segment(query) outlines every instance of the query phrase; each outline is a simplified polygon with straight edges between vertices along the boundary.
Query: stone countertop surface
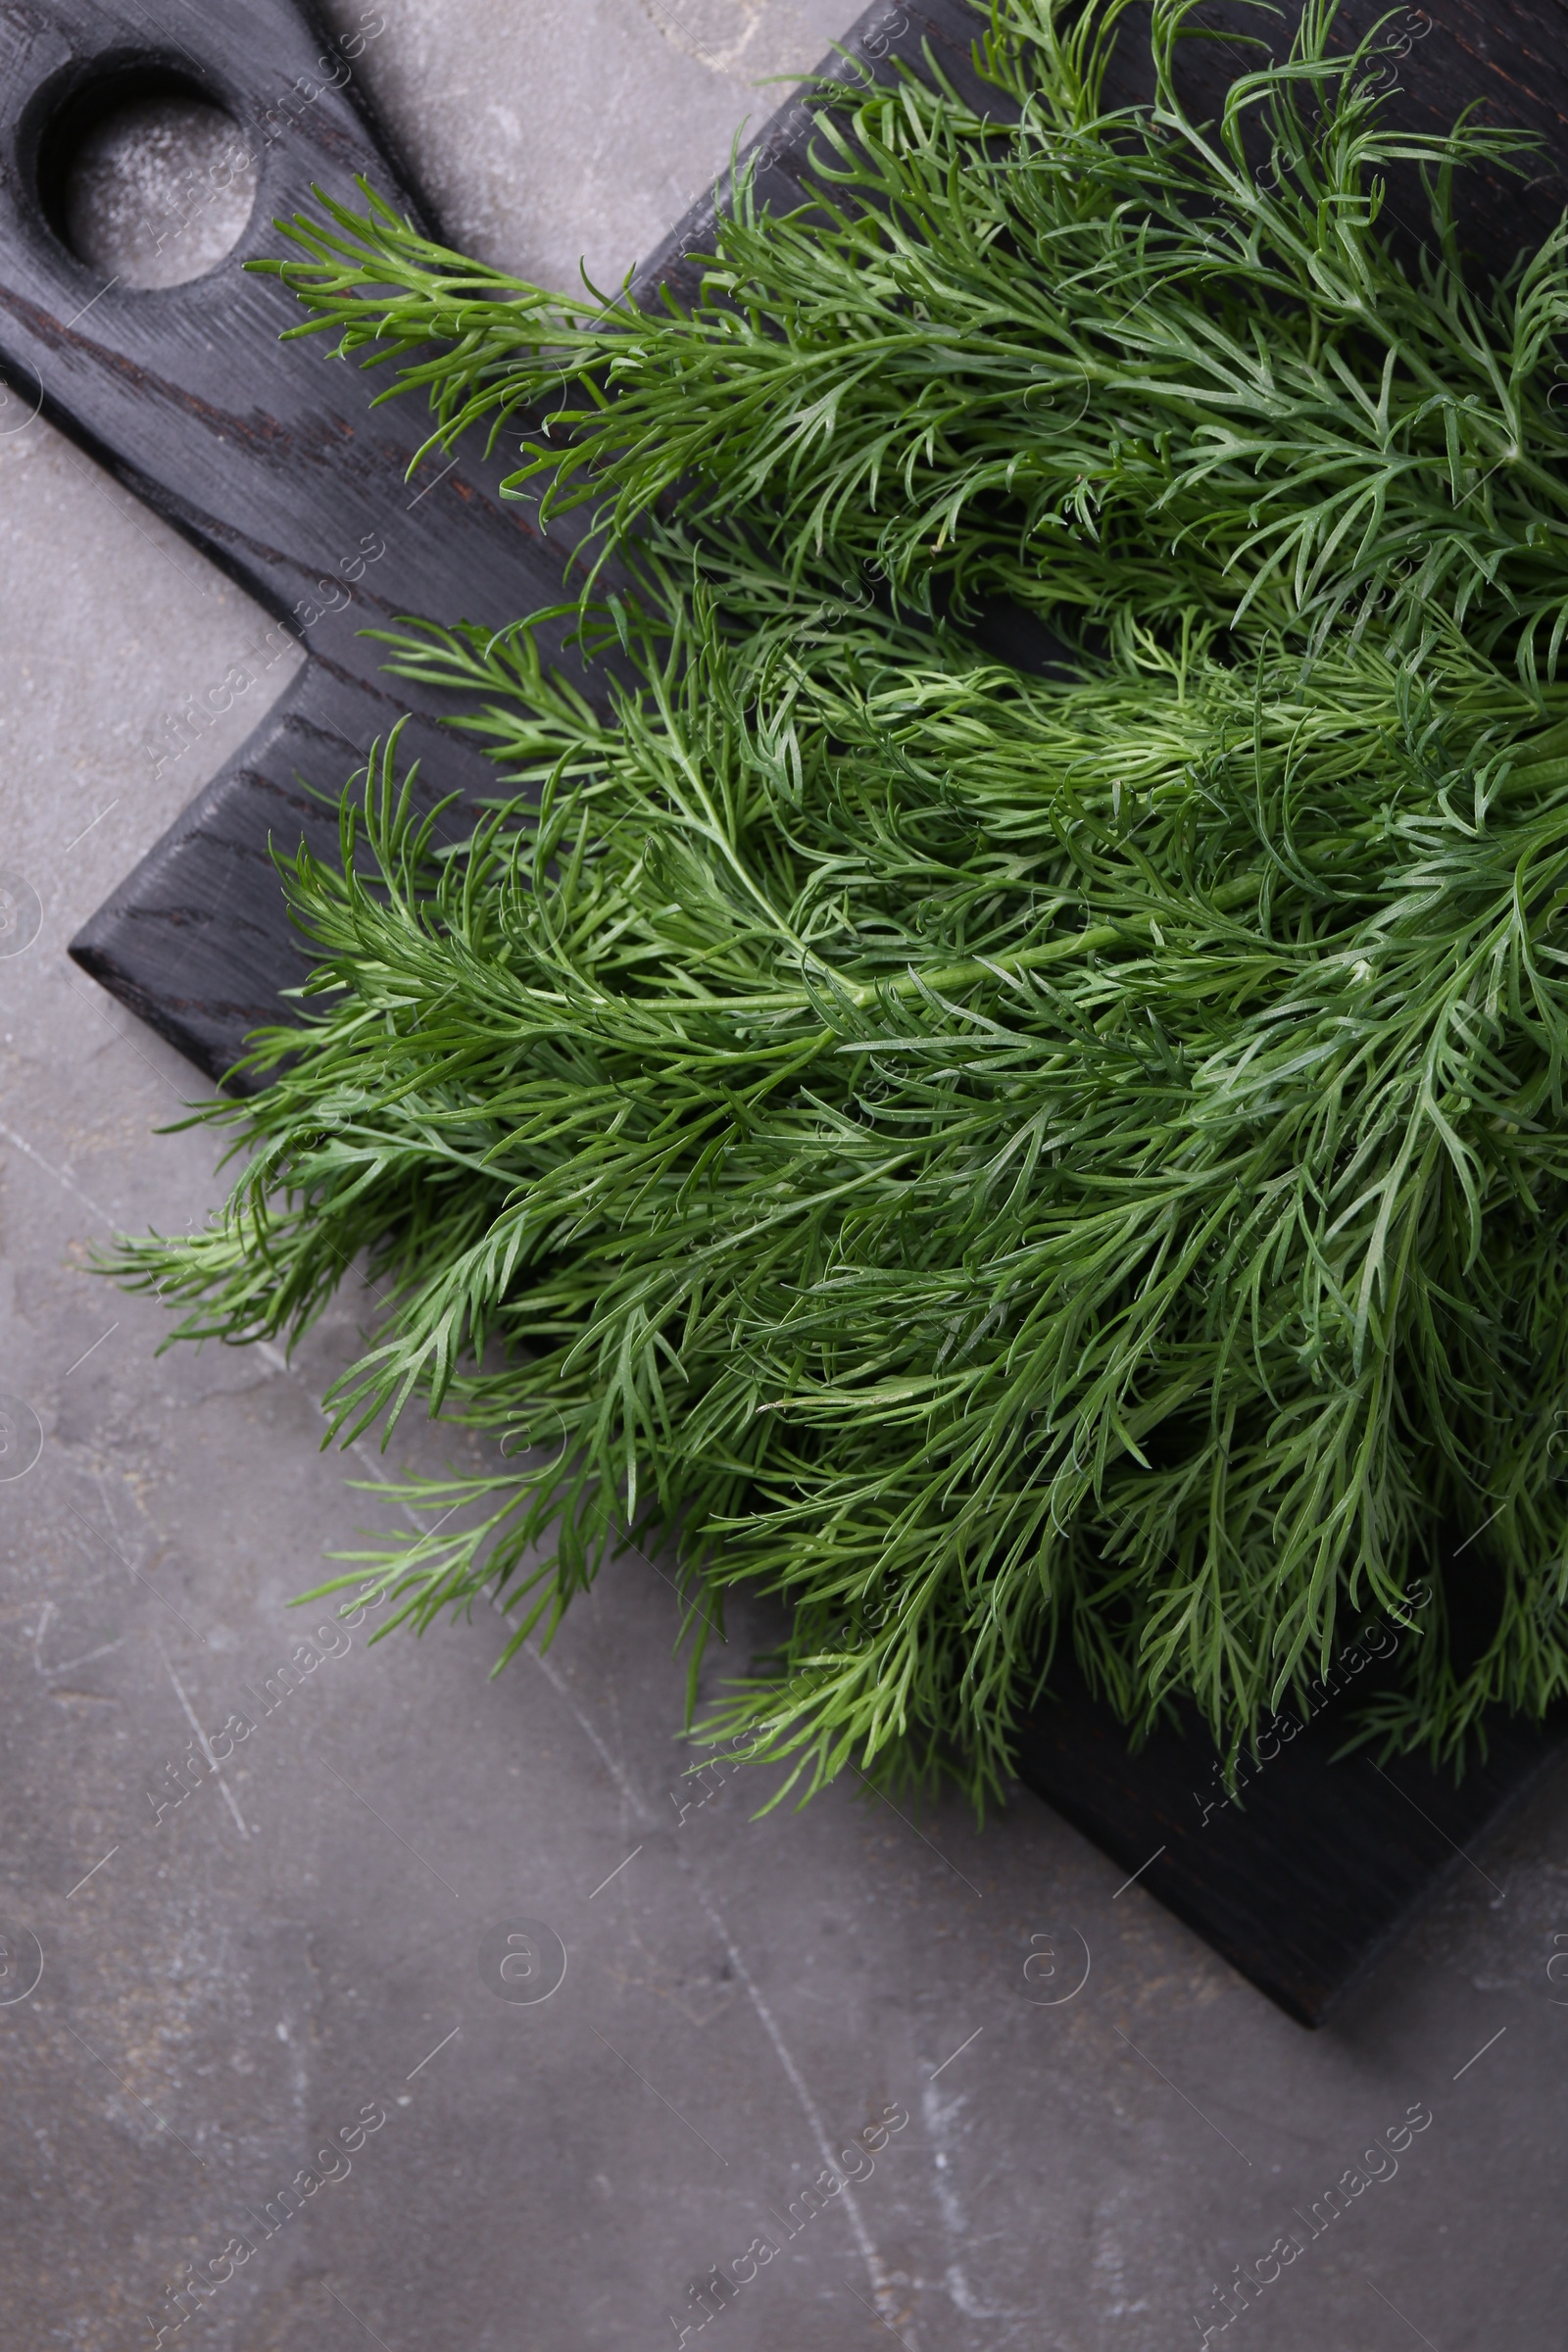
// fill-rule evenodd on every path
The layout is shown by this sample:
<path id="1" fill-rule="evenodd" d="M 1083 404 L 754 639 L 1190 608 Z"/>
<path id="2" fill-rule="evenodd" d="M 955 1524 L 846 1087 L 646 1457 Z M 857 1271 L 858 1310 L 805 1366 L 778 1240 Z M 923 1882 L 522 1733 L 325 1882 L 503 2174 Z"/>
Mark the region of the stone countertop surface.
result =
<path id="1" fill-rule="evenodd" d="M 347 1482 L 462 1458 L 448 1432 L 409 1428 L 387 1457 L 321 1452 L 318 1395 L 354 1350 L 373 1301 L 351 1286 L 289 1363 L 272 1348 L 160 1351 L 165 1310 L 96 1276 L 90 1253 L 118 1231 L 188 1226 L 221 1198 L 213 1134 L 161 1132 L 202 1082 L 66 959 L 71 934 L 256 722 L 241 704 L 154 779 L 142 743 L 256 640 L 265 618 L 68 442 L 0 412 L 0 866 L 36 896 L 37 935 L 0 961 L 0 2062 L 4 2084 L 0 2342 L 96 2352 L 197 2342 L 226 2352 L 628 2352 L 708 2341 L 728 2351 L 1155 2352 L 1224 2340 L 1259 2352 L 1546 2352 L 1564 2343 L 1563 2180 L 1568 1956 L 1568 1787 L 1555 1780 L 1451 1871 L 1425 1916 L 1326 2032 L 1298 2030 L 1050 1811 L 1024 1794 L 980 1828 L 956 1798 L 897 1810 L 845 1781 L 804 1809 L 756 1818 L 745 1774 L 688 1781 L 668 1570 L 629 1554 L 606 1570 L 549 1650 L 489 1679 L 502 1635 L 493 1614 L 378 1643 L 291 1604 L 385 1507 Z M 387 0 L 366 76 L 454 239 L 519 272 L 617 279 L 723 165 L 740 122 L 771 109 L 758 79 L 811 65 L 845 21 L 825 0 L 533 0 L 527 9 Z M 1239 2265 L 1277 2275 L 1233 2318 L 1214 2297 Z M 742 1662 L 763 1626 L 739 1611 L 726 1659 Z"/>

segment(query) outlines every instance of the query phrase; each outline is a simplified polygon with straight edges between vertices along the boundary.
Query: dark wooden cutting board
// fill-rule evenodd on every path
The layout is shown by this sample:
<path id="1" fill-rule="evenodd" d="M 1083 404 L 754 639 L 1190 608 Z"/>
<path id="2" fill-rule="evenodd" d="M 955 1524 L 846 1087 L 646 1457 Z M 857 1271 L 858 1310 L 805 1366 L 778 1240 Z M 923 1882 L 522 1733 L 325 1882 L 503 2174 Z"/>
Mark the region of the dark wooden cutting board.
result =
<path id="1" fill-rule="evenodd" d="M 60 0 L 49 8 L 0 6 L 0 373 L 272 613 L 309 657 L 288 693 L 72 943 L 77 961 L 215 1079 L 230 1071 L 248 1029 L 287 1013 L 279 997 L 308 963 L 288 924 L 269 844 L 332 852 L 342 784 L 398 715 L 431 791 L 483 792 L 494 773 L 442 720 L 441 697 L 382 673 L 362 632 L 407 613 L 498 625 L 559 599 L 567 546 L 498 494 L 504 460 L 428 458 L 405 479 L 429 426 L 425 409 L 404 398 L 370 410 L 370 381 L 330 359 L 324 340 L 277 341 L 300 313 L 276 280 L 244 274 L 247 258 L 278 249 L 273 218 L 310 206 L 312 182 L 348 197 L 358 172 L 416 218 L 422 209 L 367 103 L 362 68 L 293 0 L 250 0 L 198 27 L 188 11 L 171 32 L 130 0 Z M 1023 1729 L 1021 1776 L 1291 2015 L 1312 2026 L 1346 1995 L 1446 1870 L 1482 1867 L 1459 1855 L 1558 1758 L 1557 1737 L 1498 1719 L 1487 1764 L 1456 1787 L 1422 1763 L 1332 1762 L 1347 1726 L 1327 1710 L 1258 1774 L 1240 1804 L 1215 1803 L 1213 1753 L 1200 1731 L 1161 1733 L 1134 1756 L 1112 1717 L 1064 1676 Z M 59 232 L 59 162 L 68 142 L 119 98 L 155 88 L 209 98 L 251 134 L 261 184 L 247 232 L 207 276 L 154 293 L 104 281 L 70 254 Z M 1400 103 L 1411 120 L 1446 125 L 1472 99 L 1543 132 L 1543 166 L 1529 186 L 1483 182 L 1466 220 L 1466 234 L 1494 266 L 1552 224 L 1565 201 L 1559 162 L 1568 158 L 1568 58 L 1555 0 L 1441 0 L 1410 12 Z M 979 21 L 962 0 L 873 6 L 847 36 L 838 70 L 863 78 L 925 50 L 960 87 L 978 93 L 968 52 Z M 691 213 L 636 277 L 638 295 L 691 295 L 718 193 Z M 759 135 L 763 198 L 798 202 L 809 144 L 809 118 L 792 102 Z M 1217 93 L 1224 53 L 1194 49 L 1193 96 Z M 1255 32 L 1259 21 L 1226 0 L 1205 21 Z M 557 635 L 555 650 L 592 695 L 601 687 Z M 1146 96 L 1130 64 L 1111 94 Z M 998 646 L 1028 641 L 998 615 Z"/>
<path id="2" fill-rule="evenodd" d="M 495 773 L 463 739 L 438 728 L 439 696 L 388 680 L 363 631 L 409 613 L 499 624 L 561 598 L 563 548 L 542 543 L 524 508 L 496 495 L 501 469 L 467 449 L 453 466 L 437 453 L 404 478 L 430 426 L 422 403 L 368 404 L 377 384 L 331 361 L 317 342 L 279 342 L 299 308 L 276 280 L 245 272 L 246 259 L 278 249 L 273 218 L 309 206 L 313 181 L 352 199 L 354 174 L 365 172 L 417 218 L 419 209 L 363 107 L 362 73 L 288 0 L 256 0 L 197 23 L 187 10 L 166 39 L 132 0 L 62 0 L 45 12 L 9 8 L 0 17 L 0 361 L 10 381 L 261 604 L 310 657 L 287 693 L 72 944 L 74 958 L 214 1078 L 232 1066 L 247 1029 L 286 1013 L 276 994 L 309 968 L 286 916 L 268 842 L 331 851 L 345 778 L 402 712 L 411 713 L 403 749 L 447 789 L 492 789 Z M 99 112 L 149 87 L 216 102 L 248 133 L 261 183 L 247 229 L 220 267 L 186 284 L 151 291 L 109 282 L 77 261 L 55 232 L 59 150 Z"/>

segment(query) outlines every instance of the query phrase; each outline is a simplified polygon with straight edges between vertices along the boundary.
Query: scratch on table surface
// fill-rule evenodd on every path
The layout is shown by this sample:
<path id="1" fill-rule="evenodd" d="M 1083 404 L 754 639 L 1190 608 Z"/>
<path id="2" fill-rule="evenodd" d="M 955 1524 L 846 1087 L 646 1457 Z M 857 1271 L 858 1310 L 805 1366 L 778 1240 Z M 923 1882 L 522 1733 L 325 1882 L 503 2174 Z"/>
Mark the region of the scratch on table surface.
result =
<path id="1" fill-rule="evenodd" d="M 831 2142 L 809 2088 L 783 2036 L 771 2009 L 752 1976 L 726 1925 L 689 1858 L 677 1852 L 676 1861 L 691 1881 L 703 1908 L 719 1937 L 811 2130 L 819 2153 L 828 2167 L 836 2169 Z M 530 1642 L 523 1651 L 550 1684 L 612 1777 L 629 1810 L 643 1828 L 656 1826 L 656 1818 L 628 1774 L 552 1662 Z M 841 2195 L 882 2317 L 896 2302 L 895 2288 L 867 2228 L 852 2186 L 846 2183 Z M 286 1376 L 298 1378 L 293 1366 L 264 1341 L 262 1350 Z M 372 1459 L 367 1462 L 377 1484 L 392 1484 Z M 492 1606 L 504 1614 L 499 1596 L 490 1594 Z M 918 2350 L 907 2336 L 911 2352 Z"/>
<path id="2" fill-rule="evenodd" d="M 41 1647 L 50 1623 L 58 1612 L 53 1599 L 45 1599 L 33 1640 L 33 1665 L 40 1678 L 47 1681 L 81 1667 L 115 1651 L 122 1644 L 123 1637 L 120 1636 L 71 1659 L 47 1666 L 42 1662 Z"/>
<path id="3" fill-rule="evenodd" d="M 249 1833 L 239 1807 L 220 1765 L 214 1755 L 212 1748 L 162 1642 L 157 1640 L 158 1648 L 182 1709 L 194 1733 L 211 1771 L 219 1780 L 221 1792 L 239 1830 L 242 1840 L 249 1841 Z"/>
<path id="4" fill-rule="evenodd" d="M 959 2249 L 975 2247 L 975 2234 L 963 2211 L 950 2168 L 951 2128 L 967 2102 L 967 2093 L 945 2097 L 930 2082 L 922 2089 L 922 2117 L 935 2159 L 935 2192 L 952 2253 L 942 2280 L 956 2309 L 967 2318 L 991 2320 L 1016 2320 L 1030 2316 L 1004 2306 L 993 2306 L 982 2301 L 971 2285 L 959 2257 Z"/>
<path id="5" fill-rule="evenodd" d="M 834 2149 L 814 2098 L 766 2000 L 751 1973 L 723 1918 L 688 1856 L 677 1851 L 676 1861 L 692 1883 L 699 1901 L 721 1943 L 807 2119 L 822 2160 L 830 2169 L 837 2170 Z M 636 1788 L 551 1662 L 531 1646 L 528 1652 L 564 1702 L 612 1776 L 635 1814 L 646 1827 L 655 1821 Z M 840 2192 L 882 2317 L 896 2299 L 893 2284 L 870 2234 L 852 2186 L 848 2182 Z"/>
<path id="6" fill-rule="evenodd" d="M 786 2042 L 768 2004 L 756 1984 L 719 1912 L 694 1869 L 690 1871 L 698 1898 L 722 1942 L 812 2131 L 822 2162 L 833 2172 L 838 2170 L 834 2148 L 808 2086 Z M 839 2193 L 863 2261 L 878 2307 L 878 2316 L 885 2319 L 897 2302 L 894 2286 L 867 2228 L 853 2186 L 847 2180 Z M 906 2333 L 903 2339 L 915 2352 L 912 2337 Z"/>
<path id="7" fill-rule="evenodd" d="M 54 1182 L 79 1201 L 111 1231 L 118 1231 L 117 1221 L 82 1190 L 70 1175 L 47 1160 L 22 1136 L 0 1122 L 0 1137 L 28 1158 Z"/>

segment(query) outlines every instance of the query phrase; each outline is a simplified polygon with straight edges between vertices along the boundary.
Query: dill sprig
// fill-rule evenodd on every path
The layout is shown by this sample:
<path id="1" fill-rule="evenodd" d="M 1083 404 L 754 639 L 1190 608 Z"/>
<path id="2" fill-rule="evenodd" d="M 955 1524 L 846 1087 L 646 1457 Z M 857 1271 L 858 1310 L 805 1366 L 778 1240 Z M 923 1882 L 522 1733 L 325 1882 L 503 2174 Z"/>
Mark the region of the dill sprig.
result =
<path id="1" fill-rule="evenodd" d="M 583 600 L 584 632 L 617 656 L 599 709 L 544 670 L 532 631 L 412 628 L 390 640 L 391 666 L 459 691 L 506 784 L 466 843 L 438 852 L 388 743 L 344 809 L 340 861 L 279 860 L 318 961 L 297 1025 L 260 1034 L 248 1066 L 264 1090 L 197 1114 L 238 1128 L 234 1193 L 209 1231 L 124 1245 L 116 1270 L 186 1303 L 177 1337 L 297 1336 L 360 1256 L 387 1298 L 380 1329 L 326 1399 L 335 1436 L 391 1428 L 413 1399 L 500 1442 L 492 1469 L 398 1490 L 428 1527 L 349 1555 L 417 1627 L 486 1592 L 545 1636 L 621 1538 L 679 1544 L 694 1670 L 731 1586 L 761 1587 L 790 1604 L 782 1653 L 720 1700 L 704 1725 L 812 1789 L 840 1769 L 956 1771 L 979 1800 L 1004 1785 L 1015 1726 L 1063 1642 L 1130 1726 L 1190 1698 L 1232 1757 L 1365 1611 L 1394 1611 L 1457 1528 L 1496 1588 L 1496 1628 L 1469 1661 L 1433 1625 L 1373 1718 L 1385 1740 L 1456 1756 L 1491 1701 L 1539 1713 L 1568 1687 L 1568 1526 L 1554 1460 L 1568 1400 L 1568 1302 L 1555 1239 L 1568 1200 L 1568 690 L 1552 680 L 1565 611 L 1552 384 L 1565 277 L 1560 236 L 1483 300 L 1465 286 L 1447 185 L 1497 134 L 1413 140 L 1382 124 L 1373 46 L 1329 56 L 1330 12 L 1308 7 L 1290 59 L 1240 78 L 1212 131 L 1182 113 L 1172 64 L 1185 11 L 1154 10 L 1155 105 L 1102 114 L 1099 77 L 1122 9 L 993 8 L 983 60 L 1012 118 L 986 119 L 917 75 L 870 98 L 824 92 L 820 188 L 789 219 L 757 210 L 742 180 L 694 314 L 570 304 L 438 252 L 379 206 L 293 226 L 310 259 L 281 266 L 323 324 L 429 389 L 441 437 L 552 410 L 515 481 L 592 511 L 618 586 Z M 963 623 L 999 593 L 1079 639 L 1076 662 L 1039 678 L 985 658 Z M 1412 156 L 1432 172 L 1434 246 L 1408 269 L 1378 237 L 1379 172 Z M 1247 121 L 1267 127 L 1266 180 L 1248 163 Z"/>
<path id="2" fill-rule="evenodd" d="M 1055 0 L 994 6 L 980 60 L 1000 113 L 983 117 L 906 72 L 893 89 L 837 101 L 820 115 L 816 199 L 792 217 L 758 216 L 743 177 L 692 314 L 556 295 L 466 261 L 418 235 L 368 188 L 363 215 L 330 203 L 287 231 L 304 258 L 274 264 L 338 349 L 396 367 L 386 392 L 427 390 L 443 448 L 471 426 L 536 421 L 509 486 L 537 494 L 543 515 L 585 505 L 612 543 L 671 497 L 708 515 L 767 516 L 773 543 L 796 578 L 812 563 L 870 567 L 919 612 L 946 593 L 964 611 L 1002 595 L 1080 637 L 1129 606 L 1148 621 L 1191 611 L 1318 640 L 1343 615 L 1377 615 L 1385 638 L 1414 642 L 1435 610 L 1522 664 L 1553 666 L 1568 620 L 1568 420 L 1552 405 L 1568 289 L 1563 229 L 1485 297 L 1465 281 L 1449 201 L 1456 169 L 1517 162 L 1529 139 L 1468 122 L 1445 136 L 1395 129 L 1384 117 L 1379 34 L 1331 55 L 1332 0 L 1306 0 L 1291 58 L 1237 76 L 1217 125 L 1194 122 L 1179 96 L 1175 60 L 1195 0 L 1154 0 L 1149 29 L 1158 94 L 1152 109 L 1102 109 L 1103 68 L 1128 0 L 1071 11 Z M 1414 272 L 1393 258 L 1380 228 L 1387 172 L 1415 165 L 1432 186 L 1432 234 Z"/>

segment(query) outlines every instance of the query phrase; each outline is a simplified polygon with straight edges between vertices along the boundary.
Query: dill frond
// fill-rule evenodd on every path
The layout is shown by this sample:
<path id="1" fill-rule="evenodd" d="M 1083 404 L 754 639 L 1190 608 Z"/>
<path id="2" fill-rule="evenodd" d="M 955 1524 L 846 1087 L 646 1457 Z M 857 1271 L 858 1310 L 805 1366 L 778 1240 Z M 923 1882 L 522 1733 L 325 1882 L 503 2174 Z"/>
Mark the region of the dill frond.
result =
<path id="1" fill-rule="evenodd" d="M 262 1033 L 250 1061 L 265 1090 L 200 1115 L 236 1124 L 242 1162 L 225 1214 L 204 1234 L 124 1244 L 114 1270 L 185 1302 L 177 1337 L 297 1336 L 362 1255 L 390 1298 L 381 1329 L 326 1400 L 340 1439 L 421 1404 L 500 1442 L 495 1470 L 399 1490 L 431 1526 L 356 1554 L 416 1627 L 487 1591 L 545 1635 L 619 1540 L 679 1545 L 694 1661 L 732 1586 L 784 1597 L 789 1642 L 704 1723 L 808 1792 L 839 1771 L 956 1773 L 979 1801 L 1004 1788 L 1015 1727 L 1062 1642 L 1135 1731 L 1186 1697 L 1232 1758 L 1369 1611 L 1395 1611 L 1457 1526 L 1496 1586 L 1497 1623 L 1479 1659 L 1455 1659 L 1439 1623 L 1369 1719 L 1383 1740 L 1456 1758 L 1492 1701 L 1538 1714 L 1568 1689 L 1568 1519 L 1554 1463 L 1567 1411 L 1568 689 L 1554 678 L 1568 612 L 1568 425 L 1552 408 L 1568 291 L 1563 231 L 1485 293 L 1469 284 L 1448 207 L 1452 174 L 1520 145 L 1476 125 L 1417 138 L 1386 123 L 1376 40 L 1331 54 L 1332 11 L 1312 0 L 1288 59 L 1240 76 L 1216 124 L 1187 118 L 1173 72 L 1189 10 L 1153 8 L 1154 106 L 1104 112 L 1100 77 L 1123 9 L 1012 0 L 982 11 L 994 118 L 915 74 L 873 95 L 823 90 L 817 188 L 796 215 L 763 213 L 741 178 L 693 313 L 549 294 L 432 247 L 375 198 L 294 221 L 283 273 L 338 346 L 429 392 L 437 437 L 524 432 L 514 491 L 586 511 L 618 585 L 584 585 L 583 630 L 618 653 L 603 711 L 545 673 L 531 632 L 408 627 L 390 665 L 458 690 L 505 783 L 466 843 L 437 853 L 385 745 L 344 811 L 341 862 L 279 860 L 318 962 L 299 1026 Z M 986 658 L 969 624 L 998 596 L 1047 622 L 1067 656 L 1045 677 Z M 1406 265 L 1380 233 L 1381 174 L 1414 160 L 1430 176 L 1432 245 Z"/>

